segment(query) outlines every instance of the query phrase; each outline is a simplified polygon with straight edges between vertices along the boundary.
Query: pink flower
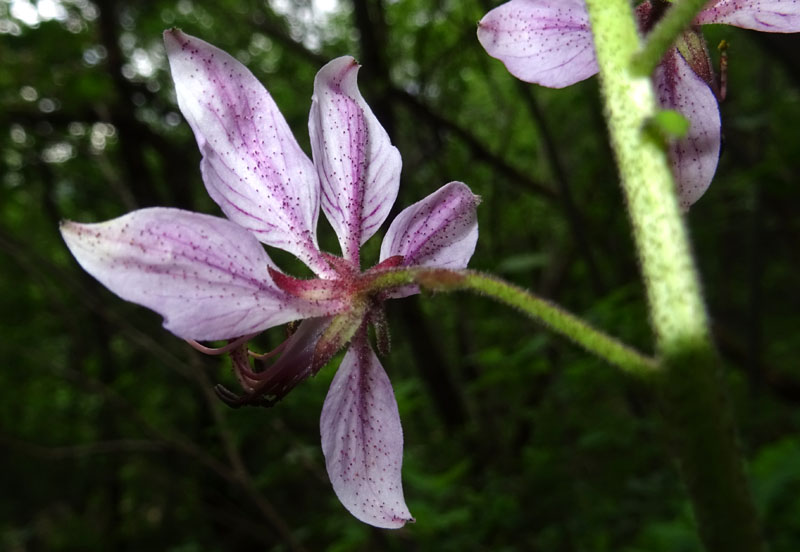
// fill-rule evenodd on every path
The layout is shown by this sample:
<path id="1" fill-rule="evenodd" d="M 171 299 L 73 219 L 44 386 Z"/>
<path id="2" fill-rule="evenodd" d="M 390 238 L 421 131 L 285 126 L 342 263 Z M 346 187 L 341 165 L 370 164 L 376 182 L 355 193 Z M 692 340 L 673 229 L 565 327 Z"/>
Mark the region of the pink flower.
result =
<path id="1" fill-rule="evenodd" d="M 503 62 L 511 73 L 522 80 L 554 88 L 562 88 L 588 78 L 597 72 L 592 35 L 584 0 L 511 0 L 489 12 L 479 23 L 478 38 L 488 53 Z M 688 135 L 670 145 L 670 157 L 681 203 L 686 209 L 699 199 L 709 186 L 717 166 L 720 148 L 720 119 L 717 101 L 709 85 L 712 78 L 710 67 L 701 68 L 703 55 L 707 61 L 704 43 L 700 42 L 700 52 L 690 50 L 697 47 L 697 41 L 685 40 L 685 49 L 672 48 L 665 55 L 653 77 L 660 104 L 663 108 L 676 110 L 690 121 Z M 696 25 L 720 23 L 766 32 L 800 32 L 800 0 L 713 0 L 695 19 Z M 641 27 L 646 30 L 653 26 L 659 10 L 668 9 L 666 2 L 649 0 L 636 7 Z M 686 54 L 695 59 L 685 59 Z"/>
<path id="2" fill-rule="evenodd" d="M 221 387 L 217 391 L 229 404 L 274 404 L 299 382 L 319 370 L 339 350 L 350 343 L 322 408 L 320 428 L 327 469 L 337 496 L 354 517 L 378 527 L 397 528 L 412 519 L 404 500 L 401 479 L 403 436 L 392 386 L 367 338 L 367 324 L 375 325 L 379 350 L 389 348 L 382 304 L 385 299 L 410 295 L 418 291 L 411 286 L 377 294 L 369 290 L 370 277 L 390 266 L 423 266 L 463 269 L 474 252 L 478 234 L 476 214 L 478 199 L 462 182 L 451 182 L 399 214 L 385 234 L 377 267 L 361 272 L 360 249 L 385 220 L 398 193 L 401 157 L 357 88 L 358 64 L 350 57 L 339 57 L 322 67 L 315 79 L 309 123 L 313 162 L 304 154 L 268 92 L 243 65 L 221 50 L 175 29 L 163 35 L 181 110 L 191 126 L 203 155 L 201 169 L 206 188 L 227 219 L 170 208 L 142 209 L 113 220 L 97 224 L 62 223 L 61 234 L 80 265 L 118 296 L 161 313 L 166 329 L 185 340 L 233 340 L 228 348 L 246 396 L 240 397 Z M 261 371 L 251 370 L 244 342 L 266 328 L 303 319 L 292 336 L 270 355 L 281 353 L 278 360 Z M 302 280 L 281 273 L 259 242 L 291 252 L 314 272 L 317 278 Z M 320 205 L 340 241 L 342 258 L 320 251 L 315 231 Z"/>

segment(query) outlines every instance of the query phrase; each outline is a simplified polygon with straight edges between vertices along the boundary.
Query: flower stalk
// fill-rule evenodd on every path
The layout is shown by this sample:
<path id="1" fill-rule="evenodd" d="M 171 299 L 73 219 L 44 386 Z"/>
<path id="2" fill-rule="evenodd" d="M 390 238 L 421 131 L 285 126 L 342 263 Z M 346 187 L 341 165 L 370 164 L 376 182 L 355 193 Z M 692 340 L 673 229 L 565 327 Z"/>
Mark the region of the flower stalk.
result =
<path id="1" fill-rule="evenodd" d="M 652 74 L 656 67 L 661 61 L 665 53 L 681 34 L 691 25 L 694 18 L 710 0 L 679 0 L 670 3 L 670 7 L 665 12 L 663 16 L 648 34 L 641 47 L 633 56 L 633 67 L 635 72 L 644 76 L 648 76 Z"/>
<path id="2" fill-rule="evenodd" d="M 673 448 L 692 502 L 701 537 L 709 551 L 758 551 L 763 549 L 755 510 L 745 478 L 732 415 L 720 375 L 720 362 L 711 340 L 708 318 L 664 147 L 644 130 L 657 111 L 656 97 L 649 77 L 631 63 L 640 43 L 633 12 L 628 0 L 587 0 L 611 142 L 616 155 L 643 273 L 660 367 L 656 380 Z"/>
<path id="3" fill-rule="evenodd" d="M 553 331 L 569 339 L 589 352 L 628 373 L 643 378 L 651 378 L 656 372 L 656 362 L 648 357 L 592 326 L 582 319 L 564 310 L 558 306 L 523 289 L 491 275 L 469 270 L 454 271 L 445 269 L 415 267 L 411 268 L 391 269 L 375 276 L 371 283 L 371 291 L 389 289 L 406 284 L 415 284 L 428 291 L 471 291 L 498 301 L 518 310 L 529 317 L 543 324 Z"/>

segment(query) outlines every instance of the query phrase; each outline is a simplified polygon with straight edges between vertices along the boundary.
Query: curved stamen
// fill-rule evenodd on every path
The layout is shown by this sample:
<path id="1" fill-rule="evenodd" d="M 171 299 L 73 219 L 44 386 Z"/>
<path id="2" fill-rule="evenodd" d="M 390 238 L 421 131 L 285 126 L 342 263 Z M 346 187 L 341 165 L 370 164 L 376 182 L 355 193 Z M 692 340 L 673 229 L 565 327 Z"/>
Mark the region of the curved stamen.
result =
<path id="1" fill-rule="evenodd" d="M 255 394 L 237 395 L 219 383 L 213 388 L 218 397 L 229 406 L 233 408 L 237 408 L 248 405 L 270 407 L 276 403 L 278 399 L 269 399 L 263 395 L 259 396 Z"/>
<path id="2" fill-rule="evenodd" d="M 322 317 L 304 320 L 293 334 L 271 352 L 261 355 L 248 351 L 244 344 L 230 351 L 234 373 L 244 392 L 241 396 L 222 386 L 217 386 L 215 390 L 220 399 L 230 406 L 237 407 L 246 405 L 263 406 L 271 406 L 275 404 L 301 381 L 306 379 L 315 373 L 312 366 L 317 344 L 322 334 L 331 323 L 331 317 Z M 263 362 L 262 366 L 253 366 L 250 360 L 251 355 Z M 279 358 L 272 358 L 279 353 Z"/>
<path id="3" fill-rule="evenodd" d="M 257 353 L 251 350 L 247 351 L 249 356 L 257 360 L 261 361 L 265 361 L 271 358 L 282 351 L 285 348 L 288 341 L 288 338 L 285 340 L 271 351 L 264 353 Z"/>
<path id="4" fill-rule="evenodd" d="M 219 383 L 214 389 L 218 397 L 229 406 L 236 408 L 247 405 L 269 407 L 277 403 L 280 397 L 267 395 L 269 389 L 276 374 L 274 368 L 278 361 L 273 362 L 260 371 L 253 370 L 249 360 L 250 356 L 264 363 L 285 349 L 291 338 L 290 336 L 271 351 L 262 354 L 256 353 L 246 348 L 241 346 L 230 351 L 234 374 L 245 393 L 241 395 L 236 394 Z"/>
<path id="5" fill-rule="evenodd" d="M 253 373 L 251 369 L 246 347 L 242 346 L 230 352 L 233 371 L 242 388 L 248 392 L 252 392 L 258 384 L 257 379 L 253 377 Z"/>
<path id="6" fill-rule="evenodd" d="M 229 342 L 228 344 L 222 347 L 216 348 L 207 347 L 194 340 L 184 340 L 195 349 L 205 354 L 215 356 L 221 355 L 229 352 L 235 349 L 244 343 L 245 343 L 257 335 L 258 334 L 249 334 L 251 335 L 246 335 Z"/>

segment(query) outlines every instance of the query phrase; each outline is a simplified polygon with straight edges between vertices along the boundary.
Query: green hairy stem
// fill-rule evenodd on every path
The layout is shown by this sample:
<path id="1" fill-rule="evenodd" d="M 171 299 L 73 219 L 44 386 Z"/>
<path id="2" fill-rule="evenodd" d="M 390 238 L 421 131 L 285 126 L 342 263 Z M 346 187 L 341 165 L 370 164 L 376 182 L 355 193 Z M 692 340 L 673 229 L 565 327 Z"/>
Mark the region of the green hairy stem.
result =
<path id="1" fill-rule="evenodd" d="M 651 75 L 667 50 L 684 30 L 689 26 L 697 13 L 707 4 L 710 0 L 678 0 L 672 4 L 663 16 L 648 34 L 640 50 L 633 55 L 633 66 L 635 71 L 644 76 Z"/>
<path id="2" fill-rule="evenodd" d="M 616 339 L 593 327 L 580 318 L 547 301 L 521 288 L 493 276 L 469 270 L 457 271 L 443 269 L 414 267 L 402 269 L 390 269 L 375 276 L 368 290 L 373 292 L 408 284 L 415 284 L 430 291 L 472 291 L 496 300 L 516 309 L 577 344 L 586 350 L 629 373 L 644 378 L 654 376 L 656 365 L 654 361 Z"/>
<path id="3" fill-rule="evenodd" d="M 658 109 L 651 81 L 633 62 L 640 41 L 629 0 L 586 0 L 594 39 L 607 121 L 629 210 L 646 288 L 659 365 L 656 381 L 674 452 L 693 505 L 701 536 L 708 550 L 714 552 L 763 551 L 756 514 L 745 477 L 734 424 L 721 376 L 720 362 L 710 337 L 709 324 L 687 235 L 663 145 L 644 130 Z M 674 7 L 670 25 L 686 24 L 705 2 L 690 0 Z M 662 43 L 669 45 L 679 30 L 671 25 L 658 37 L 647 50 L 660 48 Z M 665 47 L 654 53 L 652 59 L 660 59 Z"/>

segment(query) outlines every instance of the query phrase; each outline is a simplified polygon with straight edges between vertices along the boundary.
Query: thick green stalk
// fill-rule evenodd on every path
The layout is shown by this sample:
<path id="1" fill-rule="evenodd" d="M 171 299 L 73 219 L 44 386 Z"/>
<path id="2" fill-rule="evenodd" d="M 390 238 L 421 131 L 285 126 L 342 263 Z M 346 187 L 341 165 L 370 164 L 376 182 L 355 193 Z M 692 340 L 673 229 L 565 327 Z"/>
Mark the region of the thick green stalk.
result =
<path id="1" fill-rule="evenodd" d="M 650 79 L 634 68 L 631 61 L 640 44 L 630 0 L 587 0 L 611 141 L 616 155 L 643 273 L 661 367 L 656 378 L 674 450 L 693 505 L 702 538 L 708 550 L 715 552 L 755 552 L 763 549 L 755 511 L 745 478 L 733 420 L 720 375 L 720 363 L 710 337 L 709 326 L 698 278 L 663 145 L 645 130 L 658 108 Z"/>
<path id="2" fill-rule="evenodd" d="M 552 330 L 574 342 L 586 350 L 629 373 L 646 378 L 654 375 L 655 365 L 654 361 L 612 337 L 594 328 L 584 321 L 546 300 L 538 297 L 523 289 L 493 276 L 468 270 L 456 271 L 441 269 L 416 267 L 412 268 L 390 269 L 378 274 L 370 281 L 369 292 L 373 293 L 380 290 L 393 288 L 405 284 L 419 284 L 422 288 L 434 291 L 447 291 L 468 290 L 484 295 L 517 309 L 531 318 L 544 324 Z"/>
<path id="3" fill-rule="evenodd" d="M 697 14 L 709 0 L 678 0 L 670 6 L 663 16 L 648 34 L 642 46 L 633 58 L 634 68 L 640 75 L 651 75 L 662 59 L 664 54 L 686 28 L 690 26 L 692 21 Z"/>

